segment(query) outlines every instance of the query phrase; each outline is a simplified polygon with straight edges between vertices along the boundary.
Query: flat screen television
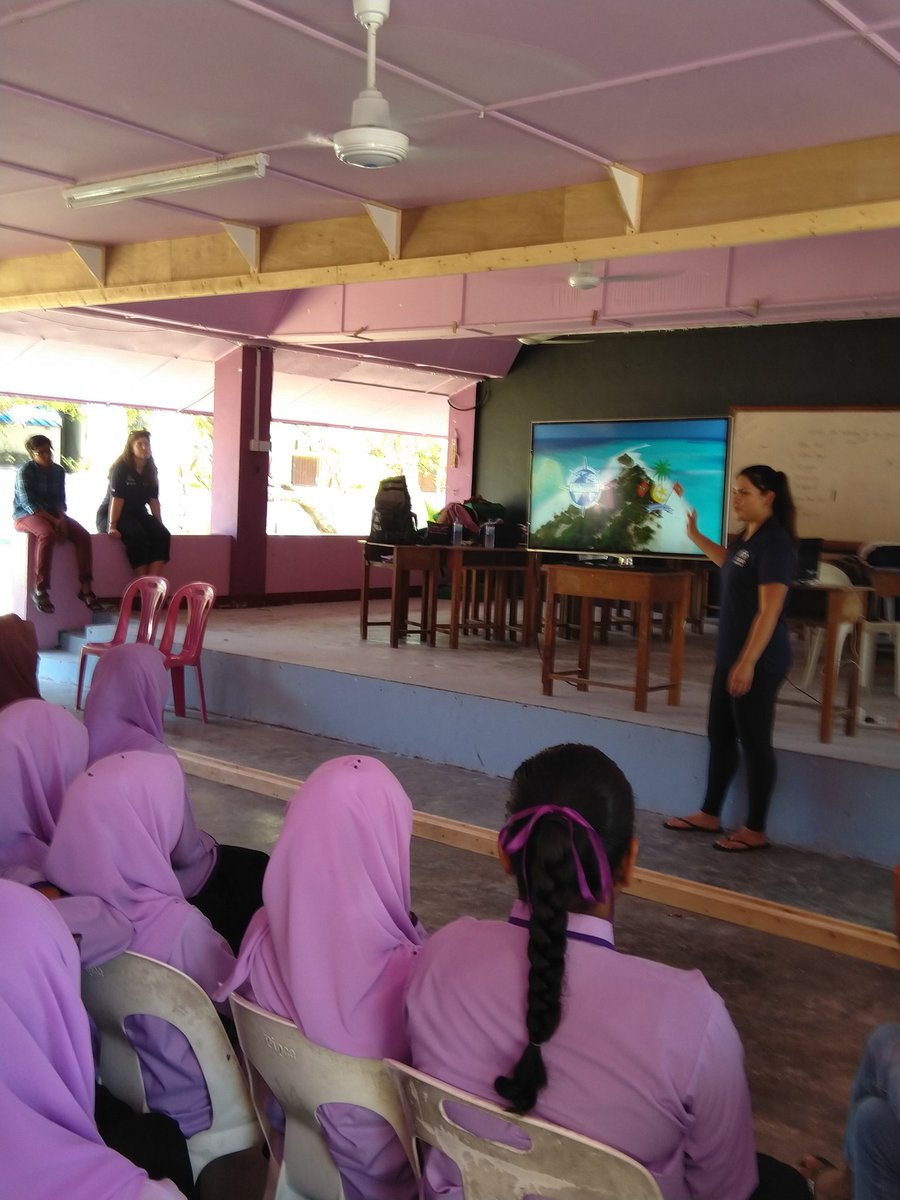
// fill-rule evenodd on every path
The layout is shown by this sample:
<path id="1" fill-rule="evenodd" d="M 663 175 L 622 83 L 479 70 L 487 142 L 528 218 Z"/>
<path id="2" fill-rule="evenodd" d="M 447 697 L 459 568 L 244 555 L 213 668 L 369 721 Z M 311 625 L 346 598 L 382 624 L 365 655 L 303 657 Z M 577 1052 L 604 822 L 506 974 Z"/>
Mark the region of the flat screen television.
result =
<path id="1" fill-rule="evenodd" d="M 685 521 L 689 508 L 697 509 L 699 529 L 717 543 L 725 538 L 729 418 L 677 418 L 667 419 L 537 422 L 532 425 L 532 453 L 529 504 L 529 549 L 603 556 L 700 556 L 700 551 L 686 538 Z"/>

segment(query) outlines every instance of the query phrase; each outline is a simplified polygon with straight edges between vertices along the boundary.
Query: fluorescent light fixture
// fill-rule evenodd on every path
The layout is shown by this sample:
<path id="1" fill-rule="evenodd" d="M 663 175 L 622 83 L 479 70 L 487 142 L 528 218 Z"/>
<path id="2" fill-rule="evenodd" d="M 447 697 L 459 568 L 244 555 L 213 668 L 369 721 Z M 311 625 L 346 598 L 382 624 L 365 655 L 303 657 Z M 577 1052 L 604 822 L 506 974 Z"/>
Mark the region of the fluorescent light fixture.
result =
<path id="1" fill-rule="evenodd" d="M 63 195 L 66 204 L 70 209 L 96 206 L 263 177 L 269 161 L 267 154 L 256 154 L 217 159 L 184 167 L 110 180 L 78 185 L 64 190 Z"/>

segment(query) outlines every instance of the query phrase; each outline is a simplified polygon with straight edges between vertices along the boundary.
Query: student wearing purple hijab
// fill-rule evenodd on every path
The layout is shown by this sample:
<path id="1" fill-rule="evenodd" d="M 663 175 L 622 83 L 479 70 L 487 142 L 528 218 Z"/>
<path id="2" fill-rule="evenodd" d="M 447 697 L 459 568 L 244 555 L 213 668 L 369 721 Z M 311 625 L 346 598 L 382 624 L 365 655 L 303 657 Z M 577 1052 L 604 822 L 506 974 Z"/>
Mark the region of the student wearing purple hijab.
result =
<path id="1" fill-rule="evenodd" d="M 290 801 L 282 831 L 272 854 L 263 885 L 264 905 L 248 928 L 234 972 L 218 993 L 222 1000 L 234 989 L 270 1012 L 294 1022 L 311 1042 L 352 1056 L 409 1060 L 409 1050 L 402 1009 L 403 990 L 424 936 L 410 910 L 409 852 L 413 806 L 399 782 L 383 764 L 369 757 L 350 756 L 334 759 L 317 768 Z M 389 1126 L 378 1116 L 353 1105 L 325 1105 L 319 1115 L 329 1147 L 341 1174 L 346 1200 L 412 1200 L 418 1191 L 404 1152 Z"/>
<path id="2" fill-rule="evenodd" d="M 125 643 L 104 653 L 95 669 L 85 707 L 84 722 L 90 737 L 90 763 L 109 755 L 135 750 L 167 755 L 177 762 L 175 752 L 165 744 L 163 717 L 170 684 L 162 653 L 146 643 Z M 236 953 L 251 917 L 262 904 L 262 881 L 269 856 L 250 848 L 216 844 L 214 837 L 197 827 L 188 790 L 182 774 L 183 826 L 171 861 L 186 898 L 201 911 Z"/>
<path id="3" fill-rule="evenodd" d="M 190 975 L 210 996 L 234 967 L 234 958 L 227 945 L 200 912 L 185 901 L 171 864 L 171 855 L 181 833 L 183 810 L 180 766 L 170 757 L 135 751 L 107 757 L 93 764 L 67 791 L 56 833 L 45 863 L 49 879 L 63 890 L 95 895 L 122 914 L 134 928 L 129 949 L 169 964 Z M 210 1101 L 200 1068 L 184 1036 L 165 1021 L 143 1015 L 129 1020 L 130 1037 L 141 1061 L 148 1108 L 172 1116 L 187 1138 L 211 1125 Z"/>
<path id="4" fill-rule="evenodd" d="M 459 1088 L 604 1142 L 644 1164 L 656 1179 L 665 1200 L 775 1200 L 804 1196 L 805 1181 L 791 1169 L 788 1187 L 759 1188 L 749 1094 L 740 1039 L 722 1001 L 698 971 L 689 972 L 614 951 L 613 917 L 616 892 L 630 882 L 637 851 L 632 790 L 616 764 L 593 746 L 565 745 L 549 748 L 522 764 L 514 775 L 507 822 L 499 836 L 501 863 L 517 881 L 519 897 L 506 923 L 461 918 L 436 933 L 425 946 L 411 974 L 406 1004 L 413 1065 Z M 448 1159 L 432 1152 L 426 1165 L 425 1196 L 462 1197 L 459 1174 Z M 760 1160 L 761 1171 L 783 1166 Z"/>
<path id="5" fill-rule="evenodd" d="M 128 946 L 132 931 L 127 919 L 92 895 L 65 895 L 47 883 L 45 858 L 56 829 L 66 788 L 87 765 L 88 737 L 82 725 L 66 710 L 36 698 L 17 701 L 0 711 L 0 777 L 3 781 L 3 801 L 0 805 L 0 876 L 40 889 L 53 900 L 71 932 L 79 934 L 83 966 L 88 967 L 108 960 Z"/>
<path id="6" fill-rule="evenodd" d="M 0 1048 L 0 1168 L 3 1196 L 18 1200 L 184 1200 L 183 1193 L 168 1179 L 153 1183 L 144 1172 L 102 1142 L 93 1119 L 94 1069 L 88 1019 L 80 998 L 80 957 L 71 935 L 51 902 L 18 883 L 0 880 Z"/>

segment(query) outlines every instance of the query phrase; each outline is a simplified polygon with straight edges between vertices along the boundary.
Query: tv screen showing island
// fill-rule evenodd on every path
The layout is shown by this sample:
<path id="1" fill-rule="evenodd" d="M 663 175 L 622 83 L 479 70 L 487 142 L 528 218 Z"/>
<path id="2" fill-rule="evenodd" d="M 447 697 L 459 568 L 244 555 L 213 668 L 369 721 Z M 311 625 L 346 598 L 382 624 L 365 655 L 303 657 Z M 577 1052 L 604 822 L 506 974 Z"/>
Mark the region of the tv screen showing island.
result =
<path id="1" fill-rule="evenodd" d="M 689 509 L 697 509 L 699 530 L 716 542 L 724 541 L 729 422 L 728 417 L 533 423 L 529 511 L 529 548 L 540 550 L 603 555 L 697 556 L 701 553 L 689 540 L 684 529 Z"/>

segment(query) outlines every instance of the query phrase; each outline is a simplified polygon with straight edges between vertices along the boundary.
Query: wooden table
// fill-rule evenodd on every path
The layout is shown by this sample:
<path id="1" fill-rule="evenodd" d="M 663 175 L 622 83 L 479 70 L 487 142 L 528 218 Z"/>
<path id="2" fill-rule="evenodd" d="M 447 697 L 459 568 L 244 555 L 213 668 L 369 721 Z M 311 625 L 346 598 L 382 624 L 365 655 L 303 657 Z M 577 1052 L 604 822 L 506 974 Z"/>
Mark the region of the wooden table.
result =
<path id="1" fill-rule="evenodd" d="M 400 639 L 418 630 L 420 640 L 434 646 L 435 642 L 437 599 L 437 578 L 440 565 L 440 547 L 420 544 L 396 546 L 363 541 L 361 545 L 363 561 L 363 581 L 360 599 L 360 638 L 366 641 L 368 626 L 390 625 L 390 646 L 397 649 Z M 391 570 L 391 612 L 389 621 L 370 621 L 368 616 L 370 595 L 370 572 L 372 567 Z M 421 613 L 419 622 L 409 620 L 410 577 L 413 572 L 421 572 L 423 577 Z"/>
<path id="2" fill-rule="evenodd" d="M 860 676 L 858 658 L 861 630 L 872 588 L 835 585 L 814 584 L 808 587 L 795 587 L 791 589 L 786 614 L 788 624 L 824 626 L 825 634 L 819 740 L 824 743 L 831 742 L 834 716 L 844 716 L 846 735 L 853 736 L 856 732 Z M 850 666 L 846 708 L 834 710 L 839 666 L 835 659 L 840 624 L 853 625 L 852 637 L 856 655 Z M 824 616 L 814 612 L 810 615 L 800 611 L 810 597 L 821 598 L 824 602 Z M 802 702 L 781 699 L 780 703 L 795 704 Z"/>
<path id="3" fill-rule="evenodd" d="M 551 695 L 554 679 L 576 680 L 578 691 L 586 691 L 591 686 L 603 686 L 635 691 L 635 711 L 646 712 L 648 692 L 667 689 L 669 706 L 679 705 L 682 677 L 684 645 L 684 628 L 689 606 L 691 577 L 688 572 L 646 572 L 560 565 L 541 568 L 547 582 L 542 669 L 543 694 Z M 634 687 L 610 683 L 590 676 L 590 661 L 593 631 L 593 607 L 596 600 L 626 600 L 638 606 L 636 679 Z M 581 598 L 581 618 L 577 669 L 573 671 L 555 672 L 557 609 L 560 598 L 573 596 Z M 649 659 L 653 604 L 672 605 L 674 609 L 670 655 L 669 681 L 664 684 L 649 686 Z"/>
<path id="4" fill-rule="evenodd" d="M 530 645 L 533 639 L 535 594 L 534 580 L 529 553 L 525 548 L 492 548 L 461 545 L 441 547 L 440 551 L 443 562 L 451 574 L 451 603 L 449 625 L 440 627 L 449 634 L 449 648 L 458 649 L 462 620 L 466 581 L 466 572 L 475 570 L 485 572 L 486 601 L 489 606 L 492 596 L 495 601 L 493 614 L 488 615 L 485 633 L 501 640 L 511 633 L 502 610 L 507 599 L 506 580 L 501 578 L 496 594 L 497 580 L 490 577 L 492 572 L 499 576 L 514 573 L 521 576 L 523 587 L 523 605 L 522 636 L 524 645 Z"/>

